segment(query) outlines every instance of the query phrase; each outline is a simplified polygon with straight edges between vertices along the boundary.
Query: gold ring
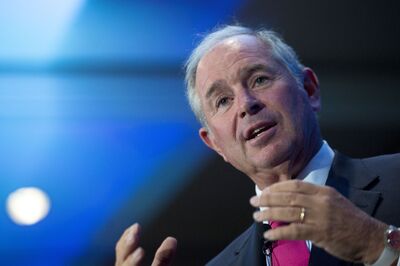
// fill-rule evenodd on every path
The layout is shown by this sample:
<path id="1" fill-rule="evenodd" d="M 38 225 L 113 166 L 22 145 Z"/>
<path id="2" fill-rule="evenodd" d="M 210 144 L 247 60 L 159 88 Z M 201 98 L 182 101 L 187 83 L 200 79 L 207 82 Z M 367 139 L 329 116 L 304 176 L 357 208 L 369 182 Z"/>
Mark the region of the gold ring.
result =
<path id="1" fill-rule="evenodd" d="M 304 207 L 301 208 L 300 219 L 300 223 L 303 223 L 305 219 L 305 217 L 306 211 Z"/>

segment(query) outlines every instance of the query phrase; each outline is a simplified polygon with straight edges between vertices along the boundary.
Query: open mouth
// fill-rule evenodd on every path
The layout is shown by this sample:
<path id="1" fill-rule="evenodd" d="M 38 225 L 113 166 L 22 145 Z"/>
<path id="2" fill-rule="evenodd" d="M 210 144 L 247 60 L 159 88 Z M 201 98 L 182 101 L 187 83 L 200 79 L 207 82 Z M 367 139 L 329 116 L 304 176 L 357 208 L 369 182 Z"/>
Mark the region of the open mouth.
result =
<path id="1" fill-rule="evenodd" d="M 246 137 L 246 141 L 248 141 L 256 138 L 261 135 L 261 134 L 276 125 L 274 124 L 276 123 L 272 123 L 270 124 L 265 124 L 258 126 L 253 129 L 251 129 L 248 133 Z"/>

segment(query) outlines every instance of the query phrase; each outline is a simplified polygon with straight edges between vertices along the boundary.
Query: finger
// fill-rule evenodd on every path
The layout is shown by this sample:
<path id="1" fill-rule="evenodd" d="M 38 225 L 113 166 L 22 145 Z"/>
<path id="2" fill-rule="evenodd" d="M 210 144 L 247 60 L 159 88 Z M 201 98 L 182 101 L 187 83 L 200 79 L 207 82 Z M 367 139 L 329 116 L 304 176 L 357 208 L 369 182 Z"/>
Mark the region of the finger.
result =
<path id="1" fill-rule="evenodd" d="M 291 206 L 310 206 L 312 203 L 312 198 L 310 198 L 310 195 L 305 195 L 300 193 L 288 192 L 276 192 L 265 191 L 259 196 L 255 196 L 250 199 L 250 204 L 255 207 L 276 207 L 280 206 L 282 207 Z"/>
<path id="2" fill-rule="evenodd" d="M 166 266 L 171 265 L 174 256 L 176 252 L 177 246 L 177 241 L 175 238 L 171 237 L 167 237 L 162 243 L 156 252 L 152 265 L 153 266 Z"/>
<path id="3" fill-rule="evenodd" d="M 321 190 L 322 186 L 317 185 L 306 182 L 299 180 L 290 180 L 286 181 L 278 182 L 264 189 L 263 192 L 264 194 L 264 191 L 269 192 L 295 192 L 305 194 L 315 194 L 319 192 Z"/>
<path id="4" fill-rule="evenodd" d="M 145 254 L 144 249 L 140 247 L 139 247 L 135 249 L 135 251 L 128 256 L 122 265 L 123 266 L 139 266 L 143 264 Z"/>
<path id="5" fill-rule="evenodd" d="M 300 222 L 301 220 L 301 215 L 302 209 L 298 207 L 272 207 L 274 208 L 269 208 L 265 210 L 255 212 L 253 215 L 254 220 L 258 222 L 265 221 L 279 221 L 291 223 L 292 222 Z M 302 221 L 305 222 L 305 220 Z"/>
<path id="6" fill-rule="evenodd" d="M 291 224 L 284 226 L 280 226 L 274 229 L 271 229 L 264 233 L 264 237 L 269 240 L 282 240 L 280 239 L 289 240 L 312 240 L 313 238 L 312 231 L 313 233 L 313 225 L 295 223 L 291 223 Z"/>
<path id="7" fill-rule="evenodd" d="M 127 229 L 125 231 L 119 240 L 116 245 L 116 265 L 121 265 L 128 256 L 137 248 L 139 244 L 140 232 L 141 229 L 139 224 L 135 223 Z"/>

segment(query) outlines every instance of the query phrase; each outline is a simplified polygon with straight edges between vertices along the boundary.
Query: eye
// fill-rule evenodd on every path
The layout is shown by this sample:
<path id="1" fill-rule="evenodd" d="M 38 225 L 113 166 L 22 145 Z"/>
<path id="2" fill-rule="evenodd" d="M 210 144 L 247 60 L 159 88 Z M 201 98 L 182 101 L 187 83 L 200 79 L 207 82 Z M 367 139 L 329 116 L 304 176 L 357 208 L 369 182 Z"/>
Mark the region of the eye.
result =
<path id="1" fill-rule="evenodd" d="M 256 78 L 254 82 L 254 85 L 255 87 L 263 85 L 270 80 L 269 79 L 269 78 L 265 76 L 260 76 Z"/>
<path id="2" fill-rule="evenodd" d="M 223 97 L 218 98 L 216 102 L 216 108 L 218 109 L 219 107 L 223 107 L 227 105 L 229 102 L 230 98 L 226 96 L 221 96 Z"/>

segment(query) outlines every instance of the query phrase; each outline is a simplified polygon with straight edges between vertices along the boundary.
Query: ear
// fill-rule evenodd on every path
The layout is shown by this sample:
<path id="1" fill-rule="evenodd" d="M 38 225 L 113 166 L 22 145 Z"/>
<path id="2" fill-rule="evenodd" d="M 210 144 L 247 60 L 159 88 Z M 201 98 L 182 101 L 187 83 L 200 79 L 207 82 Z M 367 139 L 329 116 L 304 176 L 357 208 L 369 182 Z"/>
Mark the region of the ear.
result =
<path id="1" fill-rule="evenodd" d="M 207 146 L 215 151 L 227 162 L 228 162 L 227 158 L 225 156 L 222 151 L 216 143 L 216 142 L 212 133 L 208 132 L 210 131 L 204 127 L 203 127 L 199 129 L 199 135 L 202 140 Z"/>
<path id="2" fill-rule="evenodd" d="M 316 112 L 320 111 L 321 107 L 320 93 L 319 86 L 319 82 L 317 77 L 314 71 L 310 68 L 306 67 L 303 71 L 304 82 L 303 85 L 308 97 L 311 106 L 314 112 Z"/>

